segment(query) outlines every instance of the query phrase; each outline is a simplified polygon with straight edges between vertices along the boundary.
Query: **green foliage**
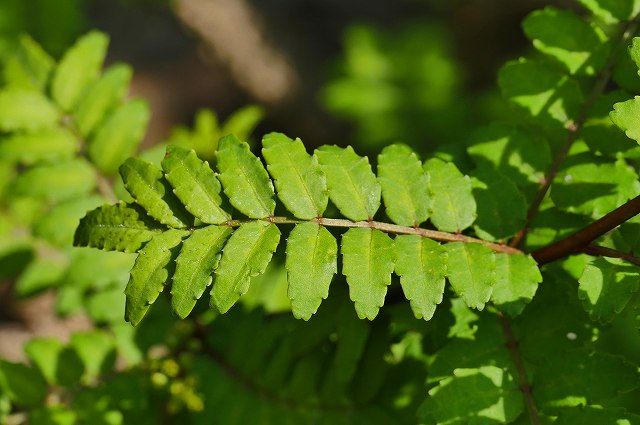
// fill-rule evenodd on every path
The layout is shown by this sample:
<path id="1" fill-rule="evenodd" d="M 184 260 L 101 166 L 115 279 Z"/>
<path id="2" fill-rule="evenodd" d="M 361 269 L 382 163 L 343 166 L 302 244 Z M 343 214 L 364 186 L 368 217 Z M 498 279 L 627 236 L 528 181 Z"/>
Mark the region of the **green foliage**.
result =
<path id="1" fill-rule="evenodd" d="M 27 257 L 16 287 L 24 295 L 57 285 L 59 311 L 74 312 L 81 306 L 108 328 L 75 334 L 67 345 L 52 339 L 35 339 L 26 346 L 28 365 L 0 360 L 0 420 L 23 412 L 29 423 L 170 423 L 273 424 L 291 423 L 398 424 L 499 424 L 638 423 L 640 415 L 640 287 L 638 277 L 638 163 L 636 103 L 633 79 L 638 79 L 637 1 L 583 1 L 587 16 L 551 8 L 531 13 L 522 26 L 538 51 L 535 58 L 511 60 L 499 72 L 499 85 L 514 114 L 479 130 L 454 151 L 438 150 L 421 159 L 408 145 L 390 144 L 376 157 L 359 156 L 352 147 L 320 146 L 311 154 L 300 141 L 275 132 L 264 136 L 260 153 L 227 130 L 237 125 L 250 132 L 260 111 L 246 109 L 219 126 L 213 113 L 199 112 L 194 130 L 177 130 L 162 160 L 157 149 L 125 160 L 137 147 L 149 113 L 140 101 L 124 101 L 130 70 L 119 64 L 100 74 L 105 38 L 94 32 L 84 38 L 57 65 L 32 42 L 24 38 L 19 56 L 9 63 L 0 111 L 0 173 L 8 179 L 0 185 L 0 234 L 7 235 L 18 225 L 31 230 L 26 240 L 0 244 L 1 261 L 24 249 L 37 253 L 58 243 L 56 255 Z M 378 95 L 390 102 L 367 104 L 373 125 L 402 100 L 393 77 L 405 72 L 390 55 L 373 33 L 361 29 L 352 36 L 365 42 L 347 55 L 354 78 L 330 89 L 337 105 L 364 81 L 387 81 Z M 102 180 L 119 169 L 126 201 L 117 202 Z M 116 253 L 67 247 L 73 215 L 90 208 L 75 230 L 74 243 Z M 415 54 L 415 69 L 421 70 L 422 56 Z M 135 328 L 115 321 L 123 315 Z M 209 288 L 210 302 L 198 301 Z"/>

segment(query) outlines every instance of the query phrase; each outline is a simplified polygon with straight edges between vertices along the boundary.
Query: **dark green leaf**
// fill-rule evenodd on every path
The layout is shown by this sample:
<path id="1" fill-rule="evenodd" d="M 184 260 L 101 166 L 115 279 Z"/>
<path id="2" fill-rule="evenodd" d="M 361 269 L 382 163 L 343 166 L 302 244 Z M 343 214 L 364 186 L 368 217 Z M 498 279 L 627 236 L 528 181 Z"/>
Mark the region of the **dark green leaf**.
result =
<path id="1" fill-rule="evenodd" d="M 442 301 L 445 283 L 446 265 L 446 253 L 439 244 L 429 239 L 414 235 L 398 235 L 395 239 L 396 258 L 395 271 L 400 277 L 400 281 L 406 298 L 410 301 L 412 309 L 416 317 L 428 320 L 432 318 L 437 305 Z"/>
<path id="2" fill-rule="evenodd" d="M 162 233 L 154 235 L 150 241 L 141 249 L 131 272 L 130 279 L 125 290 L 126 298 L 125 319 L 136 326 L 146 314 L 151 304 L 153 304 L 169 279 L 172 273 L 168 267 L 174 268 L 172 263 L 177 253 L 177 247 L 187 232 L 174 229 L 169 229 Z"/>
<path id="3" fill-rule="evenodd" d="M 60 106 L 66 111 L 71 111 L 77 104 L 85 92 L 89 84 L 97 79 L 105 57 L 109 40 L 105 34 L 93 31 L 80 38 L 65 54 L 56 68 L 51 87 L 53 97 Z"/>
<path id="4" fill-rule="evenodd" d="M 476 203 L 473 197 L 471 182 L 468 176 L 464 176 L 453 163 L 446 163 L 436 158 L 425 161 L 424 167 L 429 178 L 429 191 L 432 201 L 431 206 L 432 210 L 430 220 L 439 230 L 450 232 L 460 232 L 471 225 L 476 218 Z"/>
<path id="5" fill-rule="evenodd" d="M 618 408 L 608 409 L 604 409 L 600 407 L 588 406 L 579 406 L 579 407 L 568 409 L 563 409 L 559 415 L 557 420 L 552 424 L 557 425 L 601 425 L 605 424 L 628 425 L 640 425 L 640 415 L 627 412 L 623 409 Z"/>
<path id="6" fill-rule="evenodd" d="M 42 405 L 45 399 L 47 392 L 47 386 L 45 381 L 40 373 L 34 369 L 22 364 L 17 363 L 13 363 L 0 359 L 0 388 L 5 395 L 18 406 L 29 408 L 34 408 Z"/>
<path id="7" fill-rule="evenodd" d="M 611 322 L 625 307 L 631 298 L 638 290 L 640 286 L 640 273 L 637 268 L 618 259 L 598 257 L 594 259 L 592 263 L 588 264 L 579 280 L 578 296 L 582 301 L 583 306 L 593 320 L 597 320 L 603 323 Z"/>
<path id="8" fill-rule="evenodd" d="M 328 200 L 326 177 L 320 169 L 317 158 L 308 154 L 300 139 L 293 140 L 280 133 L 271 133 L 264 136 L 262 141 L 263 145 L 262 153 L 267 163 L 267 169 L 273 178 L 279 199 L 283 202 L 284 206 L 296 217 L 302 219 L 310 219 L 321 216 L 327 206 Z"/>
<path id="9" fill-rule="evenodd" d="M 218 267 L 215 272 L 215 278 L 211 294 L 211 305 L 217 308 L 222 313 L 228 311 L 243 294 L 247 292 L 251 278 L 264 272 L 276 249 L 280 239 L 280 232 L 276 225 L 260 221 L 253 221 L 239 227 L 230 238 L 223 250 L 223 254 Z"/>
<path id="10" fill-rule="evenodd" d="M 356 154 L 352 147 L 342 148 L 334 145 L 330 146 L 325 145 L 315 151 L 322 170 L 326 175 L 330 198 L 344 216 L 355 221 L 372 219 L 380 205 L 381 187 L 372 171 L 367 157 L 361 157 Z"/>
<path id="11" fill-rule="evenodd" d="M 378 177 L 381 187 L 387 215 L 397 224 L 405 226 L 416 226 L 428 219 L 431 202 L 428 190 L 429 179 L 422 168 L 421 162 L 408 146 L 396 144 L 384 148 L 378 158 Z"/>
<path id="12" fill-rule="evenodd" d="M 103 374 L 111 372 L 115 362 L 115 344 L 111 335 L 102 330 L 95 329 L 89 331 L 77 332 L 72 335 L 70 345 L 76 352 L 84 365 L 85 374 L 84 379 L 90 382 L 97 379 Z"/>
<path id="13" fill-rule="evenodd" d="M 115 173 L 122 162 L 133 154 L 144 136 L 150 116 L 150 112 L 146 102 L 138 99 L 127 102 L 120 106 L 111 113 L 100 127 L 95 131 L 94 136 L 89 142 L 88 154 L 91 159 L 103 172 L 110 174 Z"/>
<path id="14" fill-rule="evenodd" d="M 341 251 L 343 255 L 343 265 L 342 274 L 346 276 L 351 299 L 354 303 L 358 317 L 373 320 L 382 306 L 387 292 L 387 287 L 391 282 L 391 275 L 394 269 L 394 242 L 388 235 L 376 229 L 362 228 L 351 228 L 342 236 Z"/>
<path id="15" fill-rule="evenodd" d="M 467 306 L 481 310 L 489 300 L 496 280 L 496 262 L 494 252 L 481 244 L 471 243 L 454 242 L 444 245 L 448 254 L 447 271 L 447 277 L 455 293 L 462 298 Z"/>
<path id="16" fill-rule="evenodd" d="M 264 218 L 273 215 L 275 207 L 274 188 L 267 172 L 259 159 L 249 151 L 249 146 L 232 135 L 220 139 L 217 155 L 217 167 L 220 172 L 219 178 L 223 186 L 224 190 L 232 205 L 242 213 L 251 218 Z"/>
<path id="17" fill-rule="evenodd" d="M 162 230 L 159 224 L 150 219 L 142 208 L 134 204 L 119 203 L 114 205 L 106 205 L 89 212 L 80 222 L 75 234 L 74 241 L 74 246 L 89 246 L 107 250 L 114 250 L 128 252 L 137 252 L 145 242 L 149 241 L 153 236 Z"/>
<path id="18" fill-rule="evenodd" d="M 78 383 L 84 370 L 82 363 L 75 353 L 65 347 L 59 340 L 52 338 L 36 338 L 31 340 L 26 344 L 24 349 L 26 354 L 39 370 L 50 385 L 57 385 L 70 386 Z"/>
<path id="19" fill-rule="evenodd" d="M 194 231 L 183 243 L 180 253 L 176 260 L 176 269 L 173 276 L 171 290 L 173 311 L 181 318 L 185 318 L 192 310 L 196 302 L 202 295 L 207 286 L 211 284 L 213 273 L 219 263 L 222 247 L 232 231 L 229 227 L 211 225 Z"/>
<path id="20" fill-rule="evenodd" d="M 200 160 L 192 149 L 191 151 L 175 146 L 169 146 L 161 165 L 166 173 L 165 177 L 174 188 L 174 192 L 189 212 L 205 223 L 212 224 L 221 224 L 231 218 L 220 206 L 221 200 L 220 193 L 221 185 L 206 161 Z"/>
<path id="21" fill-rule="evenodd" d="M 307 320 L 316 312 L 322 300 L 327 298 L 329 291 L 329 286 L 334 275 L 337 271 L 337 255 L 338 249 L 336 240 L 327 229 L 315 223 L 307 222 L 295 226 L 287 240 L 286 257 L 286 267 L 288 275 L 288 295 L 291 301 L 292 311 L 295 317 Z"/>

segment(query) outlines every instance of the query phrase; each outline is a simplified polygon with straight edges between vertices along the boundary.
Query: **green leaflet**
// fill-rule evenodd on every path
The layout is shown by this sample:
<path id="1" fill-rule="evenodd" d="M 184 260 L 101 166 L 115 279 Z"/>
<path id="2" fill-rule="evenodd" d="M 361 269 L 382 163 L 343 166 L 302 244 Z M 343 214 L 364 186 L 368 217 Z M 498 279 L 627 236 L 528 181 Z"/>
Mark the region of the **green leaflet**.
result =
<path id="1" fill-rule="evenodd" d="M 60 203 L 56 205 L 43 217 L 34 224 L 33 232 L 36 236 L 44 238 L 53 244 L 61 247 L 65 247 L 71 245 L 73 241 L 73 235 L 80 219 L 85 215 L 87 211 L 98 207 L 104 202 L 103 198 L 97 195 L 90 195 L 81 197 Z"/>
<path id="2" fill-rule="evenodd" d="M 631 18 L 639 12 L 640 4 L 635 0 L 578 0 L 581 4 L 587 8 L 595 15 L 608 23 L 614 23 L 627 20 Z"/>
<path id="3" fill-rule="evenodd" d="M 395 239 L 395 270 L 400 279 L 401 285 L 406 298 L 410 301 L 411 307 L 416 317 L 428 320 L 432 318 L 437 305 L 442 301 L 445 283 L 446 267 L 446 253 L 437 242 L 415 235 L 398 235 Z"/>
<path id="4" fill-rule="evenodd" d="M 211 305 L 223 313 L 229 310 L 242 294 L 247 292 L 251 278 L 264 272 L 276 249 L 280 239 L 280 231 L 276 225 L 260 221 L 253 221 L 242 225 L 233 233 L 223 250 L 223 254 L 218 267 L 215 272 L 216 275 L 211 293 Z"/>
<path id="5" fill-rule="evenodd" d="M 251 218 L 264 218 L 273 215 L 275 207 L 274 188 L 267 172 L 259 159 L 249 151 L 249 146 L 232 135 L 220 139 L 217 155 L 217 167 L 220 173 L 219 178 L 223 186 L 224 190 L 232 205 L 242 213 Z"/>
<path id="6" fill-rule="evenodd" d="M 79 142 L 71 131 L 60 127 L 51 127 L 25 133 L 15 133 L 8 137 L 0 140 L 0 160 L 14 161 L 26 165 L 32 165 L 39 162 L 46 162 L 53 163 L 73 159 L 80 147 Z"/>
<path id="7" fill-rule="evenodd" d="M 414 152 L 408 146 L 396 144 L 384 148 L 378 158 L 378 180 L 380 184 L 387 214 L 391 220 L 397 224 L 405 226 L 416 226 L 428 219 L 431 202 L 428 191 L 429 180 L 422 167 L 422 163 Z"/>
<path id="8" fill-rule="evenodd" d="M 326 208 L 328 201 L 326 178 L 324 174 L 320 169 L 317 158 L 308 154 L 300 139 L 293 140 L 280 133 L 271 133 L 264 136 L 262 153 L 267 163 L 267 169 L 274 179 L 274 183 L 277 190 L 278 196 L 285 206 L 295 217 L 306 220 L 321 216 Z"/>
<path id="9" fill-rule="evenodd" d="M 472 176 L 472 193 L 477 205 L 478 217 L 474 224 L 474 229 L 479 238 L 493 241 L 505 239 L 514 235 L 525 226 L 527 211 L 524 197 L 513 182 L 489 168 L 483 168 L 475 171 Z"/>
<path id="10" fill-rule="evenodd" d="M 41 92 L 11 88 L 0 91 L 0 130 L 8 132 L 18 130 L 26 130 L 31 131 L 46 127 L 51 127 L 55 125 L 60 117 L 60 112 Z"/>
<path id="11" fill-rule="evenodd" d="M 103 172 L 110 174 L 115 173 L 122 162 L 133 154 L 143 138 L 150 116 L 150 112 L 146 102 L 139 100 L 132 100 L 116 108 L 106 119 L 89 142 L 88 152 L 91 159 Z"/>
<path id="12" fill-rule="evenodd" d="M 125 319 L 135 326 L 141 321 L 164 287 L 172 273 L 168 269 L 173 258 L 177 253 L 175 249 L 181 242 L 187 232 L 174 229 L 170 229 L 155 235 L 151 239 L 140 251 L 131 272 L 129 281 L 125 289 L 126 300 L 125 311 Z"/>
<path id="13" fill-rule="evenodd" d="M 94 382 L 101 377 L 100 376 L 113 370 L 115 359 L 115 346 L 113 338 L 110 334 L 103 330 L 99 329 L 90 330 L 74 333 L 71 338 L 70 345 L 75 351 L 83 363 L 85 372 L 83 377 L 85 381 Z"/>
<path id="14" fill-rule="evenodd" d="M 342 274 L 346 276 L 351 300 L 355 302 L 355 307 L 359 318 L 373 320 L 384 303 L 387 287 L 391 282 L 391 275 L 394 269 L 394 242 L 388 235 L 376 229 L 362 228 L 351 228 L 342 236 L 341 247 L 343 258 L 343 267 Z"/>
<path id="15" fill-rule="evenodd" d="M 496 273 L 496 280 L 491 297 L 492 302 L 502 311 L 512 316 L 516 316 L 520 314 L 524 308 L 533 298 L 535 294 L 539 283 L 542 282 L 542 277 L 535 261 L 531 256 L 520 254 L 509 254 L 495 253 Z"/>
<path id="16" fill-rule="evenodd" d="M 106 53 L 109 41 L 107 35 L 93 30 L 79 39 L 65 54 L 56 68 L 51 87 L 52 95 L 55 101 L 66 111 L 70 111 L 74 108 L 85 93 L 87 86 L 98 78 Z"/>
<path id="17" fill-rule="evenodd" d="M 494 252 L 481 244 L 454 242 L 444 245 L 448 254 L 447 271 L 447 277 L 455 293 L 460 296 L 467 306 L 480 310 L 484 308 L 485 303 L 489 301 L 496 279 L 496 262 Z"/>
<path id="18" fill-rule="evenodd" d="M 528 38 L 532 40 L 535 47 L 543 53 L 554 58 L 567 67 L 571 74 L 578 74 L 595 75 L 605 64 L 608 53 L 608 46 L 605 42 L 606 38 L 605 34 L 596 26 L 587 22 L 569 10 L 562 10 L 550 7 L 532 12 L 523 22 L 523 29 Z"/>
<path id="19" fill-rule="evenodd" d="M 288 277 L 288 295 L 291 301 L 292 311 L 295 317 L 307 320 L 316 312 L 322 300 L 327 298 L 331 281 L 337 270 L 337 254 L 338 250 L 336 240 L 326 228 L 314 223 L 309 222 L 296 225 L 287 240 L 286 257 L 286 266 Z"/>
<path id="20" fill-rule="evenodd" d="M 15 294 L 21 297 L 25 297 L 33 295 L 50 288 L 56 287 L 60 282 L 61 276 L 62 278 L 68 265 L 65 257 L 59 256 L 50 256 L 54 258 L 41 257 L 37 257 L 26 266 L 21 272 L 15 283 L 14 290 Z"/>
<path id="21" fill-rule="evenodd" d="M 258 105 L 248 105 L 234 112 L 223 124 L 219 134 L 224 135 L 233 134 L 242 140 L 247 139 L 260 121 L 264 118 L 265 113 L 264 108 Z"/>
<path id="22" fill-rule="evenodd" d="M 621 158 L 615 161 L 606 161 L 588 152 L 569 156 L 556 176 L 551 194 L 551 198 L 556 206 L 570 212 L 588 215 L 595 219 L 599 218 L 618 207 L 628 200 L 640 194 L 640 183 L 634 168 Z"/>
<path id="23" fill-rule="evenodd" d="M 444 379 L 435 387 L 429 390 L 429 396 L 420 408 L 418 415 L 424 423 L 451 424 L 480 425 L 512 423 L 524 410 L 523 398 L 518 389 L 518 382 L 506 370 L 493 366 L 483 366 L 478 368 L 455 369 L 452 376 Z"/>
<path id="24" fill-rule="evenodd" d="M 560 413 L 562 407 L 592 404 L 596 405 L 640 386 L 640 373 L 637 366 L 621 357 L 607 353 L 582 349 L 553 350 L 553 361 L 543 361 L 534 373 L 533 380 L 536 384 L 536 404 L 548 414 Z"/>
<path id="25" fill-rule="evenodd" d="M 597 320 L 603 323 L 609 323 L 623 310 L 631 298 L 639 290 L 639 273 L 637 268 L 618 259 L 598 257 L 586 266 L 579 280 L 578 296 L 582 301 L 583 308 L 589 313 L 592 320 Z"/>
<path id="26" fill-rule="evenodd" d="M 174 188 L 174 192 L 189 212 L 205 223 L 212 224 L 221 224 L 231 218 L 220 206 L 221 200 L 220 194 L 221 185 L 206 161 L 200 160 L 194 151 L 175 146 L 169 146 L 161 165 L 166 173 L 165 177 Z"/>
<path id="27" fill-rule="evenodd" d="M 40 372 L 31 367 L 18 363 L 12 363 L 0 358 L 0 389 L 3 395 L 7 397 L 18 406 L 26 408 L 36 408 L 42 406 L 47 395 L 48 389 L 47 385 Z"/>
<path id="28" fill-rule="evenodd" d="M 613 105 L 614 110 L 610 112 L 610 117 L 614 124 L 624 131 L 627 137 L 640 143 L 640 123 L 637 118 L 640 113 L 640 96 L 635 96 L 634 98 L 626 101 L 617 103 Z"/>
<path id="29" fill-rule="evenodd" d="M 83 137 L 87 137 L 100 123 L 109 111 L 115 107 L 118 103 L 123 101 L 132 77 L 132 68 L 123 64 L 116 64 L 107 69 L 99 80 L 92 85 L 75 110 L 74 114 L 76 124 L 80 133 Z"/>
<path id="30" fill-rule="evenodd" d="M 154 235 L 161 231 L 160 226 L 150 218 L 142 208 L 135 204 L 126 204 L 121 202 L 113 205 L 105 205 L 87 213 L 85 217 L 81 219 L 74 237 L 74 245 L 94 247 L 109 251 L 113 250 L 127 252 L 137 252 L 145 242 L 149 241 Z"/>
<path id="31" fill-rule="evenodd" d="M 171 290 L 172 298 L 172 309 L 180 318 L 184 318 L 191 312 L 197 301 L 202 295 L 207 286 L 211 284 L 213 271 L 217 268 L 221 255 L 222 247 L 233 230 L 228 227 L 211 225 L 194 231 L 183 243 L 180 253 L 176 260 L 176 269 L 173 277 Z"/>
<path id="32" fill-rule="evenodd" d="M 527 118 L 548 128 L 559 129 L 564 129 L 567 124 L 576 119 L 583 103 L 583 96 L 578 84 L 560 71 L 548 64 L 526 59 L 522 59 L 506 63 L 499 71 L 498 83 L 504 97 L 512 102 Z"/>
<path id="33" fill-rule="evenodd" d="M 11 190 L 17 195 L 40 197 L 55 202 L 64 201 L 89 194 L 95 188 L 97 177 L 94 169 L 85 159 L 77 159 L 69 161 L 34 167 L 19 175 L 15 180 Z"/>
<path id="34" fill-rule="evenodd" d="M 54 338 L 35 338 L 28 341 L 25 345 L 24 349 L 25 353 L 41 373 L 49 385 L 71 386 L 78 383 L 83 372 L 83 366 L 76 353 L 72 350 L 64 346 L 62 342 Z"/>
<path id="35" fill-rule="evenodd" d="M 453 163 L 446 163 L 439 159 L 433 158 L 424 163 L 424 168 L 429 178 L 429 191 L 432 200 L 431 207 L 431 221 L 438 230 L 449 232 L 460 232 L 471 225 L 476 218 L 476 203 L 472 194 L 471 182 L 468 176 L 464 176 Z"/>
<path id="36" fill-rule="evenodd" d="M 7 58 L 4 67 L 4 79 L 8 85 L 13 87 L 43 91 L 47 84 L 50 73 L 54 65 L 54 61 L 32 38 L 24 34 L 19 36 L 18 45 L 13 55 Z"/>
<path id="37" fill-rule="evenodd" d="M 351 146 L 343 148 L 334 145 L 330 146 L 326 145 L 318 148 L 315 152 L 321 167 L 327 177 L 327 183 L 330 198 L 344 216 L 354 221 L 372 219 L 380 205 L 381 187 L 372 171 L 367 157 L 361 157 L 356 154 Z"/>
<path id="38" fill-rule="evenodd" d="M 152 164 L 141 159 L 132 157 L 127 159 L 120 167 L 119 171 L 127 190 L 140 206 L 144 208 L 149 215 L 161 223 L 174 228 L 183 228 L 192 222 L 173 193 L 171 187 L 164 177 L 162 171 Z"/>

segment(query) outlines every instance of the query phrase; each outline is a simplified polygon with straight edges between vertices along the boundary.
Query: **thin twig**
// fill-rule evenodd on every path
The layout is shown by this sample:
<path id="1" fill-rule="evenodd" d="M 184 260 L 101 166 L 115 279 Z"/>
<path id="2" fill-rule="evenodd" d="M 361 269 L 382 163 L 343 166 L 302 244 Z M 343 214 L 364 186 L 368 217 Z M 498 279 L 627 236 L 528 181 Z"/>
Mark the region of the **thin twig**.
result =
<path id="1" fill-rule="evenodd" d="M 532 392 L 532 387 L 528 379 L 522 358 L 518 349 L 518 344 L 509 321 L 501 312 L 496 312 L 500 321 L 506 342 L 506 346 L 516 371 L 519 385 L 519 389 L 522 393 L 525 404 L 531 425 L 541 425 L 539 416 Z"/>
<path id="2" fill-rule="evenodd" d="M 356 222 L 345 219 L 317 218 L 307 221 L 285 217 L 274 216 L 263 219 L 265 221 L 276 224 L 299 224 L 307 222 L 313 222 L 326 227 L 359 228 L 368 228 L 380 230 L 389 233 L 407 235 L 415 235 L 443 242 L 452 242 L 475 243 L 481 244 L 497 252 L 512 254 L 520 254 L 524 252 L 513 247 L 476 238 L 456 233 L 450 233 L 415 227 L 402 226 L 388 223 L 372 221 L 358 221 Z M 249 221 L 246 220 L 229 220 L 224 224 L 231 227 L 237 227 Z"/>
<path id="3" fill-rule="evenodd" d="M 626 46 L 628 42 L 637 30 L 639 16 L 633 20 L 629 21 L 621 33 L 619 40 L 612 49 L 607 63 L 598 74 L 594 85 L 582 107 L 575 121 L 567 125 L 568 134 L 565 143 L 557 154 L 544 179 L 541 187 L 536 194 L 527 212 L 526 224 L 521 230 L 511 241 L 509 245 L 513 247 L 519 247 L 524 240 L 530 228 L 532 222 L 537 215 L 541 205 L 563 163 L 564 163 L 573 144 L 577 140 L 588 117 L 588 115 L 596 99 L 602 94 L 608 83 L 611 77 L 612 70 L 618 57 L 620 50 Z"/>
<path id="4" fill-rule="evenodd" d="M 560 259 L 579 251 L 586 247 L 594 240 L 640 213 L 640 196 L 637 196 L 614 210 L 603 217 L 571 235 L 563 239 L 552 244 L 537 250 L 532 253 L 533 258 L 541 265 Z"/>
<path id="5" fill-rule="evenodd" d="M 598 256 L 622 259 L 633 264 L 640 265 L 640 258 L 630 253 L 624 252 L 610 248 L 594 245 L 589 245 L 586 247 L 581 249 L 579 252 L 594 256 Z"/>

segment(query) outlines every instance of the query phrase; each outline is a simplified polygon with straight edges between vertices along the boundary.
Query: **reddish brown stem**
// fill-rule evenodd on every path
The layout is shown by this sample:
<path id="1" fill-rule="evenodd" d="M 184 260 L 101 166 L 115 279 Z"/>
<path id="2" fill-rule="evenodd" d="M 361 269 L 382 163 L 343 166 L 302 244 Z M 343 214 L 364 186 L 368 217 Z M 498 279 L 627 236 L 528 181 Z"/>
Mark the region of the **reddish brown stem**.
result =
<path id="1" fill-rule="evenodd" d="M 580 252 L 590 255 L 594 256 L 598 256 L 622 259 L 633 264 L 640 265 L 640 258 L 632 254 L 605 247 L 594 245 L 590 245 L 580 250 Z"/>

